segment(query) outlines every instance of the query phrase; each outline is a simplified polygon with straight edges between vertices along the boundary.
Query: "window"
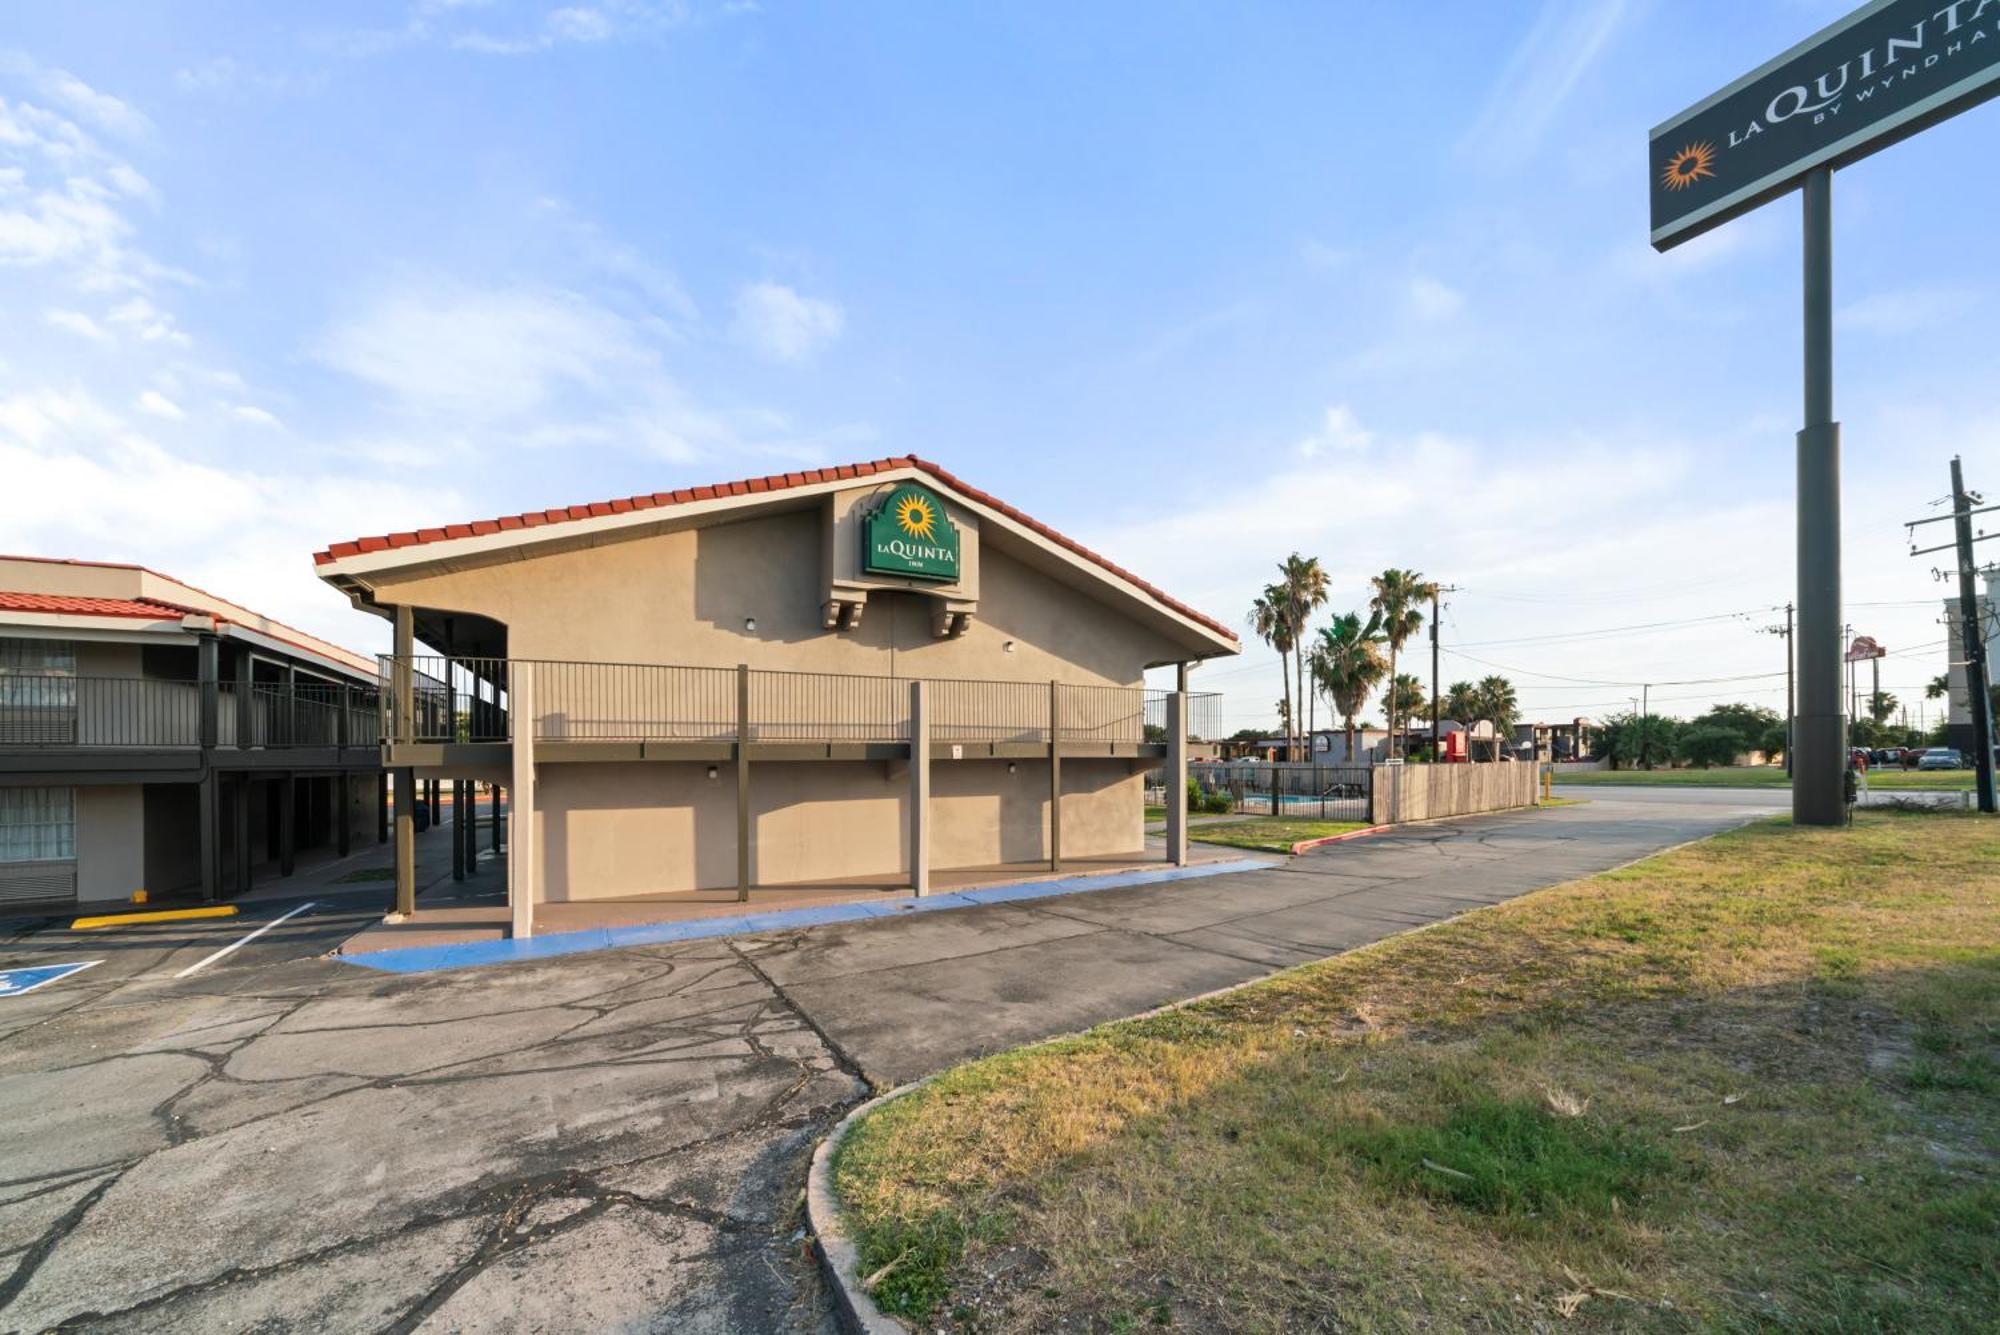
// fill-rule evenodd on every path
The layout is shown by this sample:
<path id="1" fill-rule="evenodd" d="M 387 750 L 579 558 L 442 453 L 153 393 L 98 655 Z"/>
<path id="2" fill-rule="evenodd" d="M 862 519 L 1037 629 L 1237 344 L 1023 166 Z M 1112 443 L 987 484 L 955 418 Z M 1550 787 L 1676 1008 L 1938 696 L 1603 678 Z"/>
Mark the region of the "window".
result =
<path id="1" fill-rule="evenodd" d="M 76 656 L 74 642 L 38 639 L 0 638 L 0 707 L 73 709 L 75 704 Z"/>
<path id="2" fill-rule="evenodd" d="M 74 789 L 67 787 L 0 787 L 0 863 L 70 860 L 75 858 Z"/>

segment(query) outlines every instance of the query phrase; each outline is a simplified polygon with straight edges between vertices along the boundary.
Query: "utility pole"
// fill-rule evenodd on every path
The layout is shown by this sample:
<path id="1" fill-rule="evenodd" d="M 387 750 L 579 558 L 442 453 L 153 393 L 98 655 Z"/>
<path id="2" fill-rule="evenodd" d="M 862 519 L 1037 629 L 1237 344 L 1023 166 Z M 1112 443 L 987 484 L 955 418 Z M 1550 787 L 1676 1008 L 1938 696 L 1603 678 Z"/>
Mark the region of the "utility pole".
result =
<path id="1" fill-rule="evenodd" d="M 1972 517 L 1974 498 L 1964 487 L 1961 459 L 1954 456 L 1951 467 L 1955 539 L 1960 591 L 1961 634 L 1972 724 L 1979 809 L 1989 815 L 1997 812 L 1993 750 L 1994 740 L 1984 626 L 1979 615 Z"/>
<path id="2" fill-rule="evenodd" d="M 1979 613 L 1975 543 L 1997 535 L 1973 534 L 1972 517 L 1977 514 L 2000 510 L 2000 506 L 1983 506 L 1983 496 L 1965 489 L 1961 459 L 1955 456 L 1951 463 L 1951 514 L 1911 522 L 1912 534 L 1918 525 L 1948 518 L 1954 522 L 1955 541 L 1936 547 L 1912 550 L 1912 556 L 1947 550 L 1954 551 L 1959 585 L 1960 636 L 1973 736 L 1974 761 L 1979 810 L 1990 815 L 2000 811 L 2000 801 L 1996 801 L 1994 762 L 1994 737 L 1985 636 Z"/>
<path id="3" fill-rule="evenodd" d="M 1456 586 L 1433 585 L 1433 605 L 1430 632 L 1432 655 L 1431 696 L 1431 755 L 1433 765 L 1442 761 L 1441 737 L 1439 732 L 1441 719 L 1439 695 L 1440 681 L 1440 644 L 1441 594 L 1458 592 Z"/>
<path id="4" fill-rule="evenodd" d="M 1642 685 L 1641 736 L 1641 764 L 1643 769 L 1650 770 L 1652 767 L 1650 755 L 1650 715 L 1649 704 L 1650 684 Z"/>
<path id="5" fill-rule="evenodd" d="M 1787 684 L 1785 766 L 1788 777 L 1793 771 L 1793 731 L 1796 714 L 1796 658 L 1793 648 L 1795 633 L 1795 603 L 1785 605 L 1786 621 L 1784 625 L 1765 628 L 1765 633 L 1783 637 L 1785 643 Z"/>

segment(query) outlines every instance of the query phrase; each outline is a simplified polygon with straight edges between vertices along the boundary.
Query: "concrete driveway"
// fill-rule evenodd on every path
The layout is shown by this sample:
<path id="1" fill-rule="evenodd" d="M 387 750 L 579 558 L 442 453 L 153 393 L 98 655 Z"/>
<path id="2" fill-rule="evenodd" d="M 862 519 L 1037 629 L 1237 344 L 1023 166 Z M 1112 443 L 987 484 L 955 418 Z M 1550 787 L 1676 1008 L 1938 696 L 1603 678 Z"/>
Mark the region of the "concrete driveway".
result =
<path id="1" fill-rule="evenodd" d="M 832 1329 L 799 1229 L 799 1201 L 810 1144 L 873 1083 L 894 1084 L 969 1057 L 1264 974 L 1724 829 L 1769 809 L 1769 800 L 1622 801 L 1596 795 L 1585 805 L 1421 828 L 1327 849 L 1262 871 L 730 941 L 605 952 L 504 967 L 395 978 L 314 957 L 344 925 L 311 909 L 186 979 L 171 976 L 224 940 L 216 927 L 165 927 L 121 944 L 117 960 L 0 1004 L 0 1330 L 582 1330 L 761 1331 Z M 0 967 L 88 954 L 104 942 L 42 929 L 0 941 Z"/>

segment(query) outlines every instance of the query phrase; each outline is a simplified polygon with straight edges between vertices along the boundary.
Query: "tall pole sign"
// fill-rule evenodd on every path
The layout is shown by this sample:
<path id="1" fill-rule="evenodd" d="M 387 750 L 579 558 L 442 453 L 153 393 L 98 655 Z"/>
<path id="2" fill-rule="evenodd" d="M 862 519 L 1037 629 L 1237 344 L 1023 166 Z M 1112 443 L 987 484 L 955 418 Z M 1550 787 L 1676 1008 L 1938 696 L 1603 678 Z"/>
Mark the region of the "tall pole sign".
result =
<path id="1" fill-rule="evenodd" d="M 1796 824 L 1830 826 L 1845 820 L 1846 717 L 1841 700 L 1842 655 L 1839 425 L 1833 416 L 1831 212 L 1831 173 L 2000 92 L 2000 0 L 1875 0 L 1651 131 L 1648 160 L 1652 244 L 1662 252 L 1798 188 L 1802 192 L 1804 232 L 1804 424 L 1797 437 L 1798 678 L 1793 803 Z"/>

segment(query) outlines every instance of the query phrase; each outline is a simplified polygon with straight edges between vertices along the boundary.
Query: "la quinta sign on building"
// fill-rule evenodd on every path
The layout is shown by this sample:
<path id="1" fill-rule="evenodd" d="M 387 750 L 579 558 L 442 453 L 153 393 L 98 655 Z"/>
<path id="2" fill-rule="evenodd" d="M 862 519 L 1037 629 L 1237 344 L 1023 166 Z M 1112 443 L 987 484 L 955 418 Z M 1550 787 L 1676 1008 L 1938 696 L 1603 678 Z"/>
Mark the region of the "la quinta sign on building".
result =
<path id="1" fill-rule="evenodd" d="M 958 581 L 960 573 L 960 537 L 937 495 L 922 486 L 907 484 L 897 487 L 865 520 L 863 531 L 863 568 L 868 573 L 946 582 Z"/>

